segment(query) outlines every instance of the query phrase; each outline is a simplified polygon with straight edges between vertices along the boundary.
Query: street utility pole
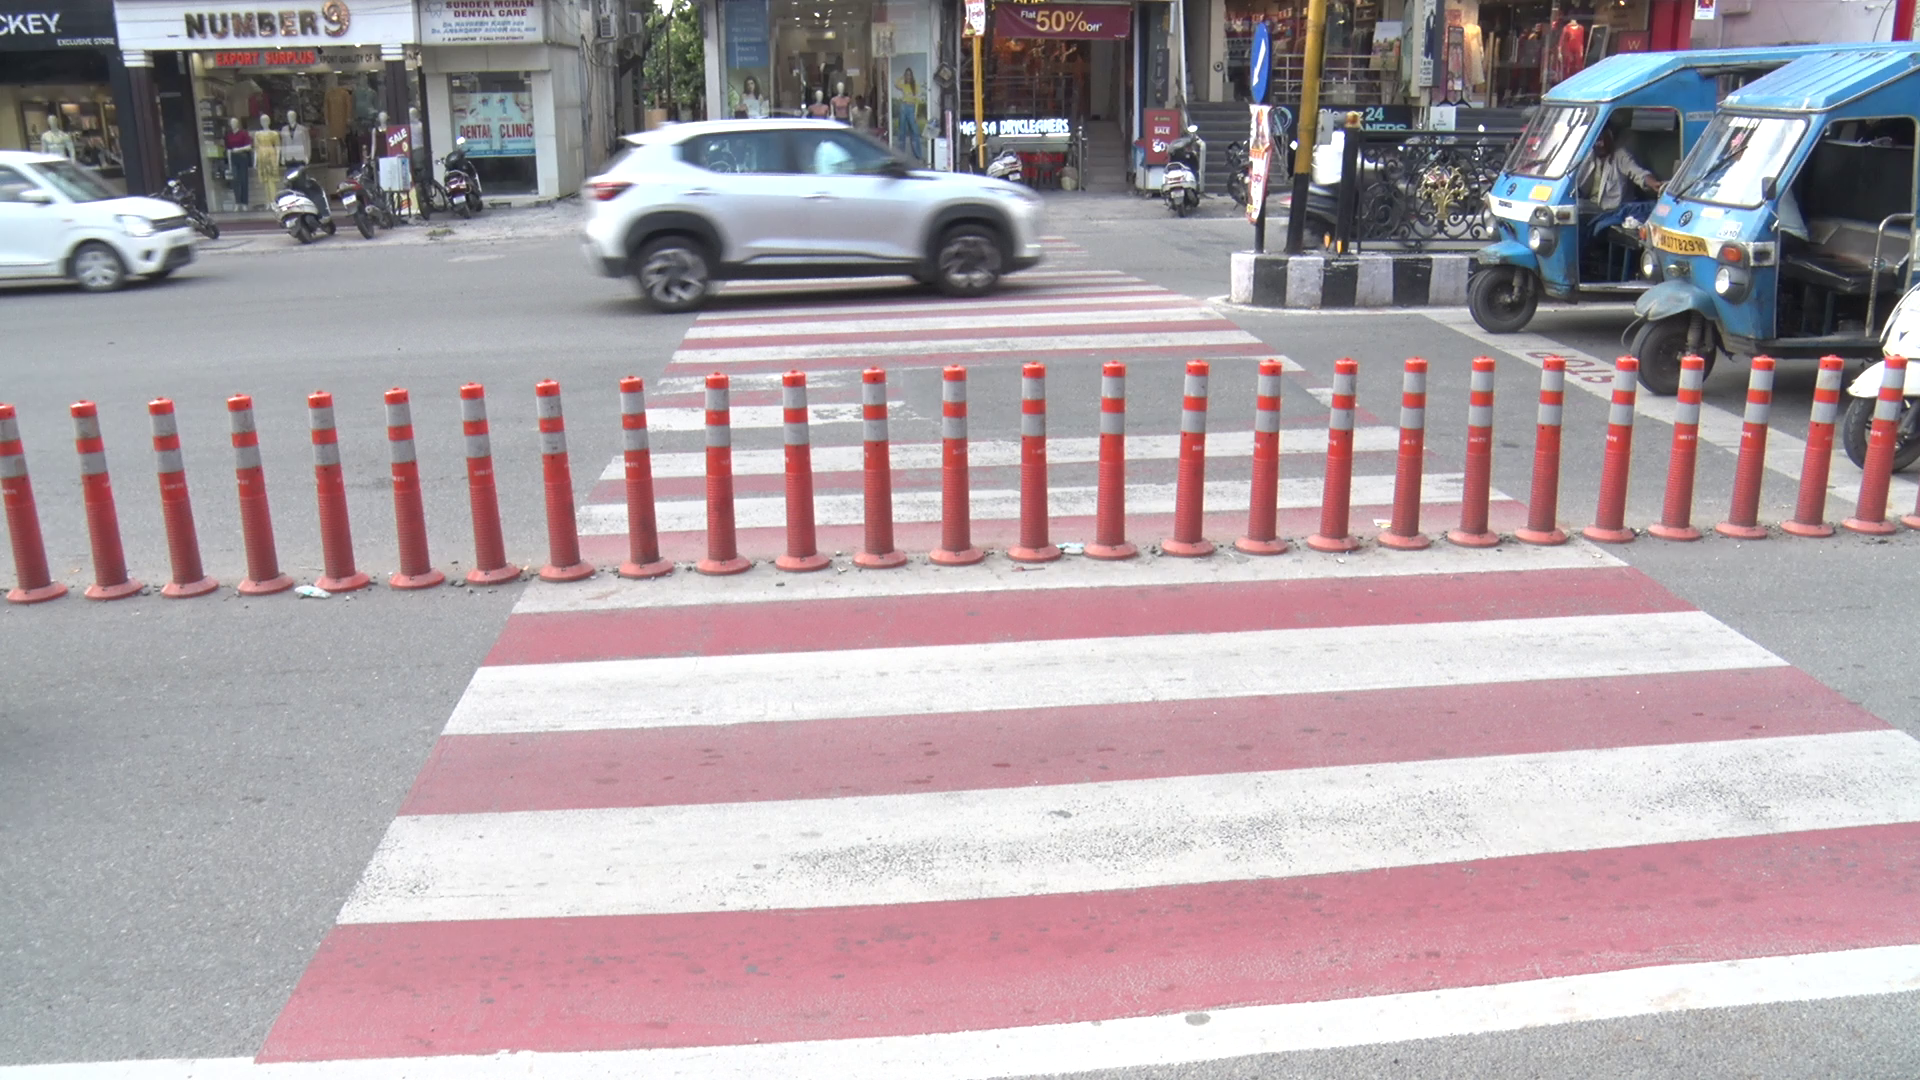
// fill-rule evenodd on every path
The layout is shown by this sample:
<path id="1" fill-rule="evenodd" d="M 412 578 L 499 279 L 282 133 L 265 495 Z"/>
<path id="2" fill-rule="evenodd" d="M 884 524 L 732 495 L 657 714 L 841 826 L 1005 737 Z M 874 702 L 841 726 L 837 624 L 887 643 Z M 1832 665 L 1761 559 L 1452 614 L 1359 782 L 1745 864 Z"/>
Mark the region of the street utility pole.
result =
<path id="1" fill-rule="evenodd" d="M 1319 98 L 1325 50 L 1326 0 L 1310 0 L 1303 67 L 1302 93 L 1297 128 L 1297 137 L 1292 196 L 1289 208 L 1286 254 L 1298 254 L 1302 252 L 1319 108 Z"/>

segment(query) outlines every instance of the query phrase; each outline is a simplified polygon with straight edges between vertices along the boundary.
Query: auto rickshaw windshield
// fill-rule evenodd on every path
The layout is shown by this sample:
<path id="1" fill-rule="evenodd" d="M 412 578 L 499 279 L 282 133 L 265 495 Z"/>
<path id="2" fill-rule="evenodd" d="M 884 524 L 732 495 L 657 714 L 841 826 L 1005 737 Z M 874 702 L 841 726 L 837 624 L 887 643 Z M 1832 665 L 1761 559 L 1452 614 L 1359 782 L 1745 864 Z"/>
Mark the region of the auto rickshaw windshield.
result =
<path id="1" fill-rule="evenodd" d="M 1543 106 L 1536 113 L 1509 155 L 1504 171 L 1511 174 L 1550 179 L 1559 179 L 1575 164 L 1589 128 L 1595 119 L 1597 109 L 1585 106 Z"/>
<path id="2" fill-rule="evenodd" d="M 1724 113 L 1717 115 L 1682 164 L 1666 191 L 1674 197 L 1743 208 L 1755 208 L 1765 201 L 1763 182 L 1770 177 L 1777 180 L 1808 127 L 1804 118 L 1748 116 Z"/>

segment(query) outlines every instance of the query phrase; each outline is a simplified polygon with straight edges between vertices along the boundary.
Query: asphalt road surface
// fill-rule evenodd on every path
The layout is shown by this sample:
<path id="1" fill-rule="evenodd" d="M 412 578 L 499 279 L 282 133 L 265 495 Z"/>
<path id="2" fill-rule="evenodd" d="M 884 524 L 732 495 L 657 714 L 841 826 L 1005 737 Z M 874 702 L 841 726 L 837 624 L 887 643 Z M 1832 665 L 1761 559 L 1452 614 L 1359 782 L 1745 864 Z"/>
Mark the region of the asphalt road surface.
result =
<path id="1" fill-rule="evenodd" d="M 197 601 L 62 602 L 0 610 L 0 950 L 0 1065 L 252 1057 L 262 1050 L 357 887 L 525 585 L 402 593 L 380 587 L 323 601 L 220 593 Z M 704 369 L 693 318 L 644 314 L 627 285 L 592 275 L 559 209 L 428 239 L 418 232 L 293 247 L 272 236 L 222 244 L 172 281 L 99 297 L 48 287 L 1 291 L 0 400 L 17 406 L 54 574 L 79 592 L 91 566 L 67 405 L 97 401 L 132 572 L 156 587 L 168 574 L 144 407 L 155 396 L 176 401 L 207 572 L 229 586 L 246 571 L 231 478 L 225 398 L 253 395 L 283 568 L 305 582 L 321 573 L 305 395 L 333 392 L 359 565 L 380 580 L 397 569 L 381 390 L 410 388 L 434 563 L 456 578 L 471 565 L 457 387 L 486 384 L 509 559 L 536 567 L 548 558 L 532 383 L 560 380 L 582 521 L 618 501 L 597 478 L 620 451 L 617 378 L 646 376 L 664 408 L 695 416 L 692 378 Z M 1394 424 L 1404 358 L 1429 359 L 1428 462 L 1455 463 L 1464 455 L 1468 358 L 1498 358 L 1494 488 L 1523 499 L 1529 489 L 1538 352 L 1572 354 L 1559 519 L 1572 527 L 1593 520 L 1606 422 L 1605 372 L 1628 316 L 1620 309 L 1543 310 L 1526 337 L 1487 339 L 1460 310 L 1278 314 L 1210 302 L 1225 292 L 1226 256 L 1249 231 L 1231 216 L 1173 220 L 1151 200 L 1065 195 L 1053 200 L 1051 273 L 1130 281 L 1154 316 L 1221 327 L 1216 348 L 1128 346 L 1130 431 L 1170 434 L 1179 416 L 1185 355 L 1212 355 L 1215 431 L 1244 423 L 1259 355 L 1286 355 L 1299 387 L 1325 390 L 1337 357 L 1359 358 L 1362 428 Z M 1197 1051 L 1084 1073 L 1101 1077 L 1906 1077 L 1920 1074 L 1919 988 L 1854 997 L 1781 991 L 1774 1003 L 1691 1009 L 1682 1000 L 1619 1018 L 1501 1030 L 1498 1023 L 1381 1028 L 1389 1042 L 1273 1053 Z M 1906 598 L 1920 542 L 1909 535 L 1800 540 L 1776 535 L 1764 541 L 1636 542 L 1608 552 L 1713 618 L 1901 730 L 1916 734 Z M 1726 516 L 1746 368 L 1724 362 L 1709 379 L 1695 516 L 1705 526 Z M 1761 519 L 1776 522 L 1791 512 L 1811 384 L 1809 369 L 1782 365 Z M 716 340 L 745 349 L 724 330 L 827 303 L 914 304 L 917 293 L 828 289 L 791 296 L 745 294 L 716 305 Z M 1644 402 L 1635 440 L 1627 522 L 1658 518 L 1670 433 L 1658 402 Z M 1052 438 L 1096 435 L 1097 366 L 1067 358 L 1048 371 Z M 972 438 L 1009 444 L 1019 433 L 1016 370 L 983 358 L 972 384 Z M 938 438 L 939 378 L 927 365 L 893 376 L 896 442 Z M 1031 332 L 1036 316 L 1012 306 L 982 314 L 970 338 Z M 1309 446 L 1327 415 L 1322 394 L 1288 398 Z M 659 414 L 656 450 L 692 454 L 699 435 Z M 697 488 L 663 477 L 663 512 L 697 513 Z M 823 510 L 823 550 L 850 550 L 858 534 Z M 620 561 L 623 539 L 588 535 L 588 557 L 604 567 Z M 852 403 L 853 384 L 820 377 L 815 403 Z M 1911 866 L 1893 867 L 1911 926 L 1919 915 Z M 778 446 L 777 426 L 735 436 L 738 451 Z M 1312 511 L 1284 506 L 1281 533 L 1304 536 Z M 1014 1056 L 998 1073 L 1064 1075 L 1071 1060 L 1029 1070 Z M 1208 478 L 1245 484 L 1244 465 L 1225 464 Z M 743 476 L 742 498 L 779 490 Z M 1905 480 L 1896 484 L 1896 513 L 1915 498 Z M 761 399 L 746 376 L 736 406 Z"/>

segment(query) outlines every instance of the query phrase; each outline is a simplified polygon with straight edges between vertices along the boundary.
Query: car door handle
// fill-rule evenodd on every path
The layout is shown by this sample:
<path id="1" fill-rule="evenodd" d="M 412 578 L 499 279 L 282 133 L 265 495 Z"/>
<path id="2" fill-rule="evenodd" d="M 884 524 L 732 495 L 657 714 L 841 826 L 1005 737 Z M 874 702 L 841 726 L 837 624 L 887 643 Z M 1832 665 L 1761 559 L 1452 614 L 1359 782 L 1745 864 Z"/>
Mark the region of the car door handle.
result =
<path id="1" fill-rule="evenodd" d="M 689 197 L 703 197 L 712 196 L 716 194 L 715 190 L 702 188 L 695 188 L 683 192 L 683 195 Z"/>
<path id="2" fill-rule="evenodd" d="M 834 199 L 836 197 L 830 193 L 824 192 L 816 192 L 803 197 L 810 201 L 825 201 Z"/>

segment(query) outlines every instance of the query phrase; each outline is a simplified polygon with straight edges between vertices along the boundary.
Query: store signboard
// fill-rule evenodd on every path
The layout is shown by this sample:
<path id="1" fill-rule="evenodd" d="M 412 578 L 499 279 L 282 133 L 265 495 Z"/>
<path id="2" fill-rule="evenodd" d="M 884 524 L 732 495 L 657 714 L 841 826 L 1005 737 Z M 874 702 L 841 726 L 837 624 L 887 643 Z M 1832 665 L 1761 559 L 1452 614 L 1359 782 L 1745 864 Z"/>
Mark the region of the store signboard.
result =
<path id="1" fill-rule="evenodd" d="M 539 0 L 424 0 L 420 7 L 420 30 L 422 43 L 446 45 L 459 44 L 540 43 L 544 35 L 543 11 Z"/>
<path id="2" fill-rule="evenodd" d="M 1250 223 L 1257 224 L 1262 220 L 1274 148 L 1272 129 L 1271 105 L 1250 105 L 1249 172 L 1247 216 Z"/>
<path id="3" fill-rule="evenodd" d="M 116 44 L 113 4 L 107 0 L 0 0 L 0 52 L 112 46 Z"/>
<path id="4" fill-rule="evenodd" d="M 1072 133 L 1071 121 L 1066 118 L 1008 118 L 985 120 L 986 133 L 989 138 L 1052 137 L 1069 137 Z M 975 124 L 972 119 L 959 120 L 958 129 L 961 134 L 969 139 L 974 135 Z"/>
<path id="5" fill-rule="evenodd" d="M 119 43 L 124 48 L 159 50 L 223 50 L 278 49 L 338 45 L 406 44 L 418 41 L 414 6 L 406 0 L 295 0 L 290 6 L 266 8 L 257 0 L 121 0 L 115 7 Z"/>
<path id="6" fill-rule="evenodd" d="M 965 33 L 969 36 L 983 36 L 986 31 L 986 21 L 987 5 L 986 0 L 966 0 L 965 11 Z"/>
<path id="7" fill-rule="evenodd" d="M 1717 0 L 1694 0 L 1694 20 L 1714 20 L 1717 16 Z"/>
<path id="8" fill-rule="evenodd" d="M 217 52 L 212 55 L 212 66 L 224 68 L 235 67 L 312 67 L 319 62 L 318 49 L 281 49 L 277 50 L 229 50 Z"/>
<path id="9" fill-rule="evenodd" d="M 1037 4 L 1033 5 L 995 5 L 995 34 L 1000 37 L 1084 40 L 1125 40 L 1131 36 L 1133 10 L 1131 6 L 1094 4 Z"/>
<path id="10" fill-rule="evenodd" d="M 1180 135 L 1181 111 L 1174 109 L 1145 109 L 1144 124 L 1146 135 L 1143 147 L 1144 163 L 1150 165 L 1165 165 L 1168 161 L 1168 147 Z"/>
<path id="11" fill-rule="evenodd" d="M 735 69 L 757 69 L 770 67 L 769 28 L 769 0 L 724 0 L 722 11 L 725 35 L 725 54 L 728 67 Z"/>
<path id="12" fill-rule="evenodd" d="M 530 93 L 487 90 L 473 91 L 456 88 L 450 92 L 450 103 L 456 135 L 467 138 L 466 150 L 470 158 L 536 157 L 535 130 Z"/>

